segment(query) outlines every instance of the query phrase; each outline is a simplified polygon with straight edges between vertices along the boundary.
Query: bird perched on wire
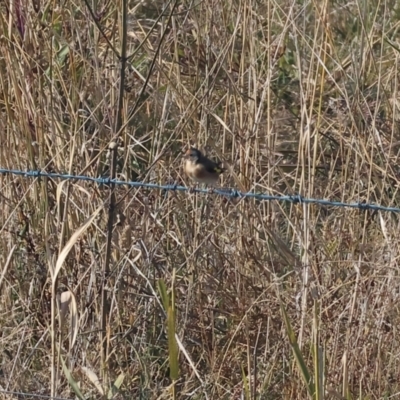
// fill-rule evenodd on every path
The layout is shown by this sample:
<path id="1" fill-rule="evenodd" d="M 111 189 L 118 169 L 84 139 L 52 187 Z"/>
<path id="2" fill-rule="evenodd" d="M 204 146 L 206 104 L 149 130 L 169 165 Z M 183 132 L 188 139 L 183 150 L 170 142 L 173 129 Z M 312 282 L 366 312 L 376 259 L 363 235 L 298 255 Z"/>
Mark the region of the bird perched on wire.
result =
<path id="1" fill-rule="evenodd" d="M 219 162 L 215 162 L 211 160 L 202 154 L 198 149 L 191 147 L 185 154 L 185 164 L 184 166 L 185 172 L 190 178 L 196 182 L 208 184 L 212 185 L 216 184 L 219 178 L 220 174 L 224 172 L 224 169 L 221 167 Z"/>

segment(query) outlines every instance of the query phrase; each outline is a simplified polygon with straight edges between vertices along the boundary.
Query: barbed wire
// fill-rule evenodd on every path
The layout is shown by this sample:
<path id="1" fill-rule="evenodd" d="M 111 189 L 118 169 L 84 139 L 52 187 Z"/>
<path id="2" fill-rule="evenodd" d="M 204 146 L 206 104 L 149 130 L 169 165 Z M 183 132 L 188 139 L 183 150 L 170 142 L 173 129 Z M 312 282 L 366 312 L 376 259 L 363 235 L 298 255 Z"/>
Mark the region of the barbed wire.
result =
<path id="1" fill-rule="evenodd" d="M 190 191 L 198 193 L 214 194 L 232 198 L 251 198 L 262 201 L 270 201 L 274 200 L 282 202 L 288 202 L 296 204 L 314 204 L 326 206 L 351 208 L 356 209 L 400 213 L 400 208 L 379 205 L 371 203 L 361 202 L 347 203 L 339 201 L 333 201 L 325 199 L 317 199 L 305 197 L 299 194 L 295 195 L 273 195 L 264 193 L 246 192 L 242 192 L 235 189 L 227 188 L 213 189 L 211 193 L 208 189 L 196 188 L 192 188 L 171 184 L 163 184 L 149 183 L 138 181 L 128 181 L 106 178 L 98 178 L 87 176 L 48 172 L 37 170 L 29 170 L 25 171 L 19 170 L 0 168 L 0 174 L 8 174 L 32 178 L 49 178 L 65 180 L 77 180 L 93 182 L 99 185 L 108 185 L 113 184 L 119 186 L 125 185 L 131 187 L 145 188 L 152 189 L 157 189 L 167 191 Z"/>

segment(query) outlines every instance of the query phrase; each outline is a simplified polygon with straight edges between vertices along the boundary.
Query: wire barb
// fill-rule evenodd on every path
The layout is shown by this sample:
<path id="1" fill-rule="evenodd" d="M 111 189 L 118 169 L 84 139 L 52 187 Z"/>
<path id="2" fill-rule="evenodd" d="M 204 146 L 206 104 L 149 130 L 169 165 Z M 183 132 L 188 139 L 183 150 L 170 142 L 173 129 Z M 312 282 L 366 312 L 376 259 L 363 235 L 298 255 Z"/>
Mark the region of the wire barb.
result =
<path id="1" fill-rule="evenodd" d="M 289 196 L 290 200 L 293 204 L 300 204 L 304 203 L 303 197 L 299 194 L 295 195 Z"/>

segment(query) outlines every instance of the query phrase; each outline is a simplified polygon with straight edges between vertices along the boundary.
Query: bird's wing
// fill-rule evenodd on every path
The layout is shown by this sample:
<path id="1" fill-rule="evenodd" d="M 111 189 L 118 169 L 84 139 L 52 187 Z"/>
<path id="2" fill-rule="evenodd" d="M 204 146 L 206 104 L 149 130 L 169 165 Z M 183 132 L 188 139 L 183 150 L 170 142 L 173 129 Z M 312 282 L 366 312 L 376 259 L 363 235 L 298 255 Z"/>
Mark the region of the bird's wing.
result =
<path id="1" fill-rule="evenodd" d="M 200 161 L 201 165 L 202 163 L 207 172 L 212 173 L 221 173 L 223 172 L 223 168 L 221 167 L 219 162 L 215 162 L 206 158 L 205 158 Z"/>

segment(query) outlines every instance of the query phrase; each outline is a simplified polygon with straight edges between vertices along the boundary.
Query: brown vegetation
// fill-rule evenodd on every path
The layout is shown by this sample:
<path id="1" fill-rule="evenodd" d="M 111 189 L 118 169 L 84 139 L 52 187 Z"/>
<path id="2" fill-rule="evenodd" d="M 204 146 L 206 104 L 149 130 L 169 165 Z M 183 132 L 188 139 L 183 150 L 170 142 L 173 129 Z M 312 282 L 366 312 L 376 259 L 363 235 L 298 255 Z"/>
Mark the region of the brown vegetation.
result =
<path id="1" fill-rule="evenodd" d="M 388 398 L 400 392 L 397 325 L 400 320 L 397 248 L 398 214 L 333 207 L 226 198 L 218 195 L 106 186 L 83 181 L 27 178 L 3 173 L 0 182 L 0 398 L 14 398 L 5 391 L 25 392 L 71 398 L 80 390 L 86 398 L 145 399 L 225 399 Z M 9 1 L 0 4 L 0 168 L 37 170 L 158 183 L 191 184 L 183 174 L 181 157 L 188 144 L 204 150 L 207 155 L 222 160 L 226 170 L 220 186 L 248 191 L 295 195 L 348 202 L 366 202 L 398 207 L 400 131 L 397 93 L 400 46 L 397 42 L 399 12 L 397 2 L 326 2 L 249 0 L 176 2 L 90 1 Z"/>

